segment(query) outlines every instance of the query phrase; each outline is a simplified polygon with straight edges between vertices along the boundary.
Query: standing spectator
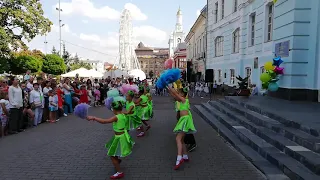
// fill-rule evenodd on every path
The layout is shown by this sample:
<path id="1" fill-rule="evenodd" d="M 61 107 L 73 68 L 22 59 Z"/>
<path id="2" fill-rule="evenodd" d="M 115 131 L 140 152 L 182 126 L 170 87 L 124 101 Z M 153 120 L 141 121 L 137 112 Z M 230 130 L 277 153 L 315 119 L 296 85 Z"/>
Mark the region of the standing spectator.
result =
<path id="1" fill-rule="evenodd" d="M 12 84 L 9 88 L 8 93 L 10 105 L 10 111 L 9 120 L 10 118 L 9 125 L 9 133 L 12 134 L 23 131 L 23 122 L 22 111 L 23 103 L 22 90 L 19 85 L 19 81 L 17 77 L 11 77 L 10 81 L 11 79 Z"/>
<path id="2" fill-rule="evenodd" d="M 47 121 L 49 120 L 49 94 L 48 94 L 50 90 L 52 90 L 51 86 L 51 82 L 50 81 L 46 81 L 45 83 L 45 87 L 43 88 L 44 102 L 44 110 L 43 114 L 44 112 L 43 117 L 46 122 Z"/>
<path id="3" fill-rule="evenodd" d="M 55 123 L 56 121 L 56 113 L 57 115 L 56 111 L 58 110 L 58 102 L 56 98 L 55 97 L 54 91 L 53 90 L 49 90 L 48 94 L 49 98 L 49 105 L 48 103 L 49 109 L 49 119 L 51 123 Z"/>
<path id="4" fill-rule="evenodd" d="M 5 136 L 6 126 L 7 128 L 7 123 L 9 115 L 10 108 L 10 104 L 8 100 L 8 94 L 5 92 L 0 92 L 0 117 L 1 133 L 1 137 L 3 137 Z"/>
<path id="5" fill-rule="evenodd" d="M 87 87 L 90 87 L 88 86 L 92 87 L 92 85 L 93 85 L 91 80 L 89 78 L 86 82 Z"/>
<path id="6" fill-rule="evenodd" d="M 8 92 L 9 86 L 8 85 L 8 81 L 6 79 L 2 79 L 1 82 L 0 87 L 0 91 L 7 92 Z"/>
<path id="7" fill-rule="evenodd" d="M 29 81 L 29 80 L 31 76 L 30 75 L 31 71 L 29 70 L 28 69 L 24 77 L 24 81 Z"/>
<path id="8" fill-rule="evenodd" d="M 62 84 L 64 95 L 64 113 L 69 114 L 67 113 L 71 113 L 73 112 L 72 103 L 72 98 L 71 93 L 72 89 L 70 85 L 70 79 L 68 78 L 66 78 L 63 85 Z"/>
<path id="9" fill-rule="evenodd" d="M 61 85 L 58 85 L 57 90 L 56 88 L 56 92 L 58 99 L 58 108 L 62 115 L 66 117 L 67 115 L 64 111 L 63 107 L 64 101 L 63 97 L 64 95 L 63 89 Z"/>
<path id="10" fill-rule="evenodd" d="M 28 88 L 26 88 L 26 85 L 23 81 L 20 85 L 21 89 L 22 89 L 23 105 L 23 116 L 25 127 L 26 128 L 33 125 L 34 119 L 34 114 L 31 108 L 31 106 L 29 102 L 29 92 L 30 92 Z"/>
<path id="11" fill-rule="evenodd" d="M 44 99 L 43 94 L 40 90 L 40 85 L 37 83 L 35 83 L 33 88 L 35 88 L 30 92 L 30 96 L 29 101 L 34 110 L 35 117 L 34 122 L 34 126 L 41 124 L 43 112 L 44 104 Z"/>
<path id="12" fill-rule="evenodd" d="M 44 89 L 43 82 L 44 78 L 42 77 L 37 77 L 37 83 L 39 86 L 39 91 L 43 93 L 43 87 Z"/>
<path id="13" fill-rule="evenodd" d="M 33 89 L 33 84 L 34 78 L 32 77 L 30 77 L 27 83 L 27 87 L 29 90 L 30 91 L 34 90 Z"/>
<path id="14" fill-rule="evenodd" d="M 88 102 L 88 92 L 85 85 L 83 85 L 85 84 L 81 85 L 80 90 L 80 99 L 79 103 L 84 103 L 88 104 L 89 100 Z"/>

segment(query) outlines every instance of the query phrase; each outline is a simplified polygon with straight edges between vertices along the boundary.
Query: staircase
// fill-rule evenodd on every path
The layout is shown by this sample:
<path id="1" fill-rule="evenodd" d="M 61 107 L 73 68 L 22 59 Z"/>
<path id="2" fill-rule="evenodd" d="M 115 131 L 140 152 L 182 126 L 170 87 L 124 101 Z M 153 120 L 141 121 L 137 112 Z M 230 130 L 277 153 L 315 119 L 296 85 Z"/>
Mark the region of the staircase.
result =
<path id="1" fill-rule="evenodd" d="M 214 128 L 215 128 L 220 135 L 228 141 L 261 171 L 269 180 L 320 180 L 320 137 L 309 131 L 305 131 L 306 128 L 302 125 L 278 116 L 274 113 L 266 113 L 257 106 L 249 105 L 240 100 L 230 97 L 225 98 L 195 106 L 195 111 Z"/>

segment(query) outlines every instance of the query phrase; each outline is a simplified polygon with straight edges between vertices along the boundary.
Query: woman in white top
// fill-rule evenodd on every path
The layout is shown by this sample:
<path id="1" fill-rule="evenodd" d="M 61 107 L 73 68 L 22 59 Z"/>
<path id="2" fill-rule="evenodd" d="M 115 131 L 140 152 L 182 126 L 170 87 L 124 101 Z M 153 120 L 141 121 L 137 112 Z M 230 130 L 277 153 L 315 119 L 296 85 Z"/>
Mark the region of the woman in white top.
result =
<path id="1" fill-rule="evenodd" d="M 62 86 L 63 87 L 64 97 L 64 104 L 65 102 L 64 109 L 64 113 L 66 114 L 71 113 L 73 112 L 72 103 L 72 98 L 71 91 L 72 93 L 72 88 L 70 84 L 70 79 L 68 78 L 66 78 Z"/>
<path id="2" fill-rule="evenodd" d="M 43 88 L 44 104 L 45 102 L 44 107 L 44 120 L 48 121 L 49 119 L 49 97 L 48 92 L 53 89 L 51 87 L 51 83 L 50 81 L 46 81 L 45 83 L 45 87 Z"/>
<path id="3" fill-rule="evenodd" d="M 44 104 L 44 98 L 43 94 L 40 90 L 39 88 L 39 84 L 34 82 L 33 89 L 30 93 L 29 100 L 29 102 L 31 105 L 35 115 L 34 122 L 34 126 L 36 126 L 41 123 L 42 119 Z"/>
<path id="4" fill-rule="evenodd" d="M 11 77 L 11 80 L 12 84 L 9 88 L 8 93 L 10 105 L 10 113 L 11 111 L 9 118 L 10 119 L 9 124 L 10 130 L 9 128 L 9 133 L 13 133 L 13 134 L 18 132 L 23 131 L 23 120 L 22 111 L 23 103 L 22 90 L 19 85 L 19 81 L 17 77 Z"/>

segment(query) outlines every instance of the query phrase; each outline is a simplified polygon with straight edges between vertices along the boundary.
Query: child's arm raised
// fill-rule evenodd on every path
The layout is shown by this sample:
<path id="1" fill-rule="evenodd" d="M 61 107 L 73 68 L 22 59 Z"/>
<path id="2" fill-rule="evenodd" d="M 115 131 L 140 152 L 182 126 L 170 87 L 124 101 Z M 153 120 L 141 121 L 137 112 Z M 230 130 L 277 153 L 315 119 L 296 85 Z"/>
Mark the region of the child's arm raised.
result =
<path id="1" fill-rule="evenodd" d="M 87 119 L 87 120 L 91 121 L 95 121 L 100 123 L 102 124 L 106 124 L 110 123 L 115 122 L 118 120 L 116 116 L 110 117 L 112 118 L 104 119 L 92 116 L 88 116 Z"/>

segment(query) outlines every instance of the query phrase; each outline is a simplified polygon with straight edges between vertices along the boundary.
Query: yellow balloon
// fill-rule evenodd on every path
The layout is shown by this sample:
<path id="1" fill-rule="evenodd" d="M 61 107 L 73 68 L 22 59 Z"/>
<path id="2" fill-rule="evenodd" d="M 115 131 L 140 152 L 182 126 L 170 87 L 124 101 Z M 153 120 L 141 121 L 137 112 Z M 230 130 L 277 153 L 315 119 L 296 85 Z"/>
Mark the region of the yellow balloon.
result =
<path id="1" fill-rule="evenodd" d="M 267 72 L 269 70 L 274 70 L 275 67 L 273 66 L 273 62 L 266 62 L 264 66 L 264 68 Z"/>

